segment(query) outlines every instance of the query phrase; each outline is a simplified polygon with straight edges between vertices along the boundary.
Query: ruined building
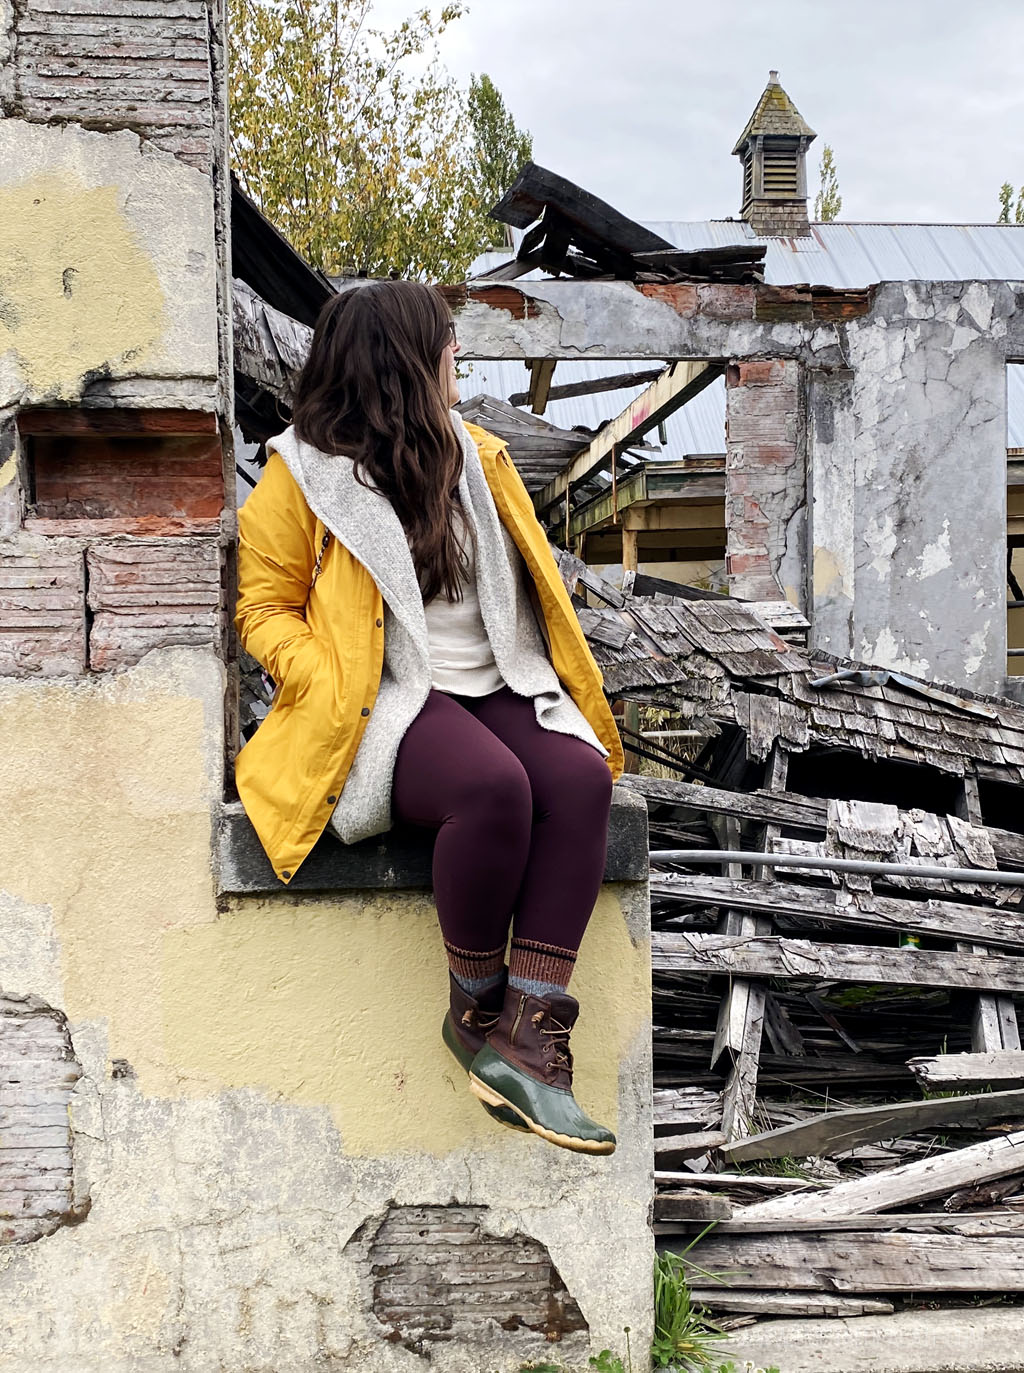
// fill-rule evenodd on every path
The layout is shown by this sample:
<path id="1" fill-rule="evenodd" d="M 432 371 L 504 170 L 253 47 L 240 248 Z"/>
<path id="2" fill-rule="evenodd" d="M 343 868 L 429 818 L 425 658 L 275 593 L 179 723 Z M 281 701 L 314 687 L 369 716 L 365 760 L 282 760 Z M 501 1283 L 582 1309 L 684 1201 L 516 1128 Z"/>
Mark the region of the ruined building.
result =
<path id="1" fill-rule="evenodd" d="M 842 234 L 807 224 L 802 167 L 811 130 L 770 87 L 740 141 L 746 219 L 676 237 L 640 226 L 532 168 L 502 210 L 522 235 L 516 255 L 447 290 L 469 358 L 528 365 L 532 408 L 541 413 L 569 363 L 653 373 L 595 434 L 508 410 L 510 389 L 479 401 L 512 436 L 623 719 L 657 706 L 696 741 L 672 779 L 637 777 L 615 797 L 605 884 L 579 965 L 581 1091 L 621 1138 L 611 1161 L 556 1154 L 493 1126 L 450 1069 L 437 1040 L 446 971 L 437 958 L 427 850 L 398 836 L 347 849 L 326 838 L 283 895 L 230 789 L 240 716 L 231 623 L 236 421 L 256 440 L 280 422 L 316 305 L 330 290 L 231 189 L 225 157 L 224 13 L 214 0 L 26 0 L 0 12 L 0 790 L 7 829 L 0 856 L 0 1368 L 97 1370 L 512 1369 L 547 1358 L 578 1366 L 630 1328 L 637 1367 L 651 1331 L 652 1224 L 688 1234 L 717 1218 L 704 1266 L 734 1274 L 716 1309 L 812 1312 L 888 1311 L 910 1286 L 944 1294 L 1020 1284 L 1012 1155 L 1020 1109 L 1018 889 L 1000 898 L 989 870 L 1024 868 L 1018 809 L 1024 719 L 1001 695 L 1006 677 L 1007 370 L 1024 353 L 1023 270 L 884 272 L 825 280 Z M 660 466 L 651 443 L 715 385 L 724 390 L 725 441 Z M 647 554 L 683 547 L 722 561 L 721 591 L 643 580 Z M 789 1112 L 787 1155 L 825 1157 L 780 1204 L 778 1177 L 729 1192 L 732 1164 L 777 1156 Z M 616 549 L 633 577 L 613 587 L 575 554 Z M 655 859 L 657 1030 L 652 1025 L 648 807 Z M 942 1129 L 949 1163 L 922 1180 L 920 1129 Z M 871 1117 L 838 1123 L 817 1106 L 836 1084 Z M 922 1104 L 911 1074 L 982 1091 Z M 755 845 L 798 864 L 785 879 L 737 855 Z M 398 997 L 405 1023 L 383 1052 L 367 1052 Z M 814 864 L 830 857 L 864 868 L 834 887 Z M 893 1094 L 908 1125 L 905 1166 L 891 1124 Z M 975 1184 L 986 1188 L 982 1218 L 956 1211 Z M 951 869 L 949 878 L 890 872 L 923 861 Z M 805 262 L 806 277 L 772 280 L 779 261 Z M 383 957 L 398 971 L 386 994 L 373 974 Z M 1011 262 L 1019 231 L 996 231 Z"/>

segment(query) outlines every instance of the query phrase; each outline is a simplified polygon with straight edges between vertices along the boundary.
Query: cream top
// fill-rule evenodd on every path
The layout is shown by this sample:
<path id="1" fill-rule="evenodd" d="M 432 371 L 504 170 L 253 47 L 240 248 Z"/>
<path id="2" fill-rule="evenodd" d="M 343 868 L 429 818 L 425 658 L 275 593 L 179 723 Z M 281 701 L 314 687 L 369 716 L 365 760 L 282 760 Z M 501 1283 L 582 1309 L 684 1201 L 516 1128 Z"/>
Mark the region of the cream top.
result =
<path id="1" fill-rule="evenodd" d="M 482 616 L 477 588 L 475 547 L 473 539 L 463 525 L 465 536 L 462 542 L 468 560 L 461 601 L 451 601 L 442 593 L 424 604 L 429 646 L 432 686 L 436 689 L 459 695 L 478 697 L 492 693 L 505 684 L 496 664 Z"/>

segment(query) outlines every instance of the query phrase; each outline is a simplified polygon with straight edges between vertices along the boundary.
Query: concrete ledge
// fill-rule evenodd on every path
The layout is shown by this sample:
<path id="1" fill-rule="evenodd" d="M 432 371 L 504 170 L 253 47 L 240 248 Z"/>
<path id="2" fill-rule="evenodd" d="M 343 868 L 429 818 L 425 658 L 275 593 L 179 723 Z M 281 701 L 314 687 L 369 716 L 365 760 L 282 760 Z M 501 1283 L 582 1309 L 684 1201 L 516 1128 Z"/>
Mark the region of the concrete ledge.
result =
<path id="1" fill-rule="evenodd" d="M 344 845 L 331 833 L 325 833 L 287 888 L 291 891 L 330 891 L 380 889 L 425 890 L 431 887 L 432 834 L 405 830 L 375 837 L 355 845 Z M 277 878 L 240 803 L 224 806 L 217 827 L 215 858 L 218 893 L 222 895 L 256 894 L 281 891 L 284 886 Z M 649 872 L 647 808 L 642 796 L 618 786 L 613 793 L 604 881 L 647 881 Z"/>
<path id="2" fill-rule="evenodd" d="M 787 1319 L 761 1322 L 737 1335 L 715 1352 L 738 1362 L 749 1360 L 759 1367 L 777 1366 L 781 1373 L 1021 1373 L 1024 1367 L 1021 1333 L 1024 1328 L 1024 1310 L 1019 1306 L 906 1312 L 892 1315 L 833 1319 Z"/>

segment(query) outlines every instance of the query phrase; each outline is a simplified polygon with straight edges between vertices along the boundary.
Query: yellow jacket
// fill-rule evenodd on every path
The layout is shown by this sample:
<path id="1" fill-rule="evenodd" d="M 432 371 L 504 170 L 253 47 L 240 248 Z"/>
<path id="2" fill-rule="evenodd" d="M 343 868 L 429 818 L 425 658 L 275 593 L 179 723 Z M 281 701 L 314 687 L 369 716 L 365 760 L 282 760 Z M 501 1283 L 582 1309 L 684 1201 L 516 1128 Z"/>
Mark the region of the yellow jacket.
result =
<path id="1" fill-rule="evenodd" d="M 244 649 L 265 666 L 279 687 L 265 721 L 237 756 L 236 777 L 239 795 L 279 879 L 288 883 L 327 825 L 357 751 L 380 684 L 384 650 L 383 597 L 365 565 L 315 517 L 281 455 L 272 450 L 261 480 L 239 513 L 238 597 L 235 623 Z M 498 513 L 519 548 L 535 586 L 556 673 L 606 749 L 613 778 L 620 777 L 624 760 L 618 732 L 602 688 L 602 677 L 587 644 L 523 482 L 498 438 L 469 424 Z M 322 552 L 319 574 L 313 577 L 318 553 Z"/>

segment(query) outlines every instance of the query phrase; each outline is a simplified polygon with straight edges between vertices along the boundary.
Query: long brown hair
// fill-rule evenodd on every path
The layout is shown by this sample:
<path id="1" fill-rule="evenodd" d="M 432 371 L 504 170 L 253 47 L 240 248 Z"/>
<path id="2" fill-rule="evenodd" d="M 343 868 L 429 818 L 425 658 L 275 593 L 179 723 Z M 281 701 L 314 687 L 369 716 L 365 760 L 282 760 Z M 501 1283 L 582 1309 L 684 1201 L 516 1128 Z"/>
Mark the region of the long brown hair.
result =
<path id="1" fill-rule="evenodd" d="M 439 374 L 442 351 L 452 336 L 451 317 L 444 300 L 435 289 L 416 282 L 378 281 L 346 290 L 325 304 L 317 321 L 310 352 L 294 389 L 293 424 L 299 438 L 324 452 L 352 457 L 357 481 L 377 488 L 389 499 L 404 527 L 425 601 L 442 592 L 453 600 L 460 599 L 466 559 L 455 530 L 456 491 L 464 459 L 452 423 Z"/>

